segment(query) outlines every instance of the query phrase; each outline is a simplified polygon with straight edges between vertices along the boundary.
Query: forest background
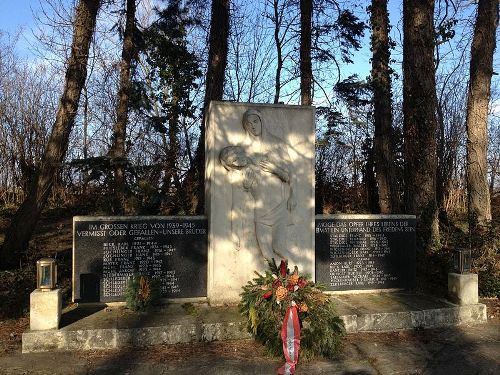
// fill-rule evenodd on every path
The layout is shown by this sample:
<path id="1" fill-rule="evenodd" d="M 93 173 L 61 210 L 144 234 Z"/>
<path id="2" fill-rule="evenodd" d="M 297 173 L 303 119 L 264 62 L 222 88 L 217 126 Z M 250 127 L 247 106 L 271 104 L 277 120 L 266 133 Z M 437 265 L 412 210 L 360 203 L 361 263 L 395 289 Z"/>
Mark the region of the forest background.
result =
<path id="1" fill-rule="evenodd" d="M 0 270 L 32 267 L 34 255 L 54 255 L 54 250 L 37 248 L 33 235 L 42 216 L 141 214 L 186 215 L 203 213 L 203 165 L 204 113 L 210 100 L 316 105 L 316 213 L 402 213 L 418 215 L 419 288 L 446 286 L 445 277 L 450 268 L 453 248 L 471 247 L 483 295 L 499 295 L 500 142 L 500 53 L 494 48 L 498 35 L 498 0 L 464 1 L 407 1 L 261 0 L 253 2 L 222 0 L 205 1 L 197 0 L 49 0 L 40 2 L 8 2 L 9 12 L 3 12 L 0 30 L 0 204 L 5 235 L 0 254 Z M 29 3 L 35 21 L 25 28 L 16 28 L 16 15 Z M 475 87 L 479 88 L 484 113 L 475 115 Z M 475 35 L 489 35 L 489 47 L 481 46 Z M 490 25 L 486 31 L 475 25 Z"/>

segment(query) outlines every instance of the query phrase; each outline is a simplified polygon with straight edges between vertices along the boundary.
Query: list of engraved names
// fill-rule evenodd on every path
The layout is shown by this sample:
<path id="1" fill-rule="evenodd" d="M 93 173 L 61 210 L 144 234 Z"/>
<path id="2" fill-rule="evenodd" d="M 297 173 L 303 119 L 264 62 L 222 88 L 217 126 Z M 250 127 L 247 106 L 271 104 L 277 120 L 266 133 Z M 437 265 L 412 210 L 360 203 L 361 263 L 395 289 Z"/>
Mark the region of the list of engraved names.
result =
<path id="1" fill-rule="evenodd" d="M 76 239 L 82 242 L 93 239 L 92 243 L 102 247 L 102 255 L 101 296 L 105 299 L 124 295 L 127 283 L 134 272 L 143 275 L 147 275 L 159 281 L 162 296 L 175 297 L 181 295 L 183 288 L 179 273 L 181 267 L 179 261 L 183 256 L 180 247 L 194 238 L 205 238 L 207 234 L 206 226 L 202 221 L 197 222 L 193 220 L 163 221 L 129 222 L 80 222 L 75 233 Z"/>
<path id="2" fill-rule="evenodd" d="M 415 229 L 408 220 L 325 220 L 316 223 L 316 237 L 320 236 L 323 240 L 322 244 L 328 249 L 328 271 L 322 281 L 327 283 L 330 290 L 345 289 L 360 289 L 397 286 L 401 273 L 401 266 L 394 241 L 396 237 L 404 237 L 414 233 Z"/>

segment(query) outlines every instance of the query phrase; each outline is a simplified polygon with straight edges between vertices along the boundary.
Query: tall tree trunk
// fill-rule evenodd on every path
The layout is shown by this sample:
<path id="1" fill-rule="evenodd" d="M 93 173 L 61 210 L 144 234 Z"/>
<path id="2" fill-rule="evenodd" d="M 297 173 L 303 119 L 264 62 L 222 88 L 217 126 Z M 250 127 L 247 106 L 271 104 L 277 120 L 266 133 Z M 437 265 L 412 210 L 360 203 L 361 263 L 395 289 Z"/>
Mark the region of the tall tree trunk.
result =
<path id="1" fill-rule="evenodd" d="M 403 71 L 404 75 L 403 90 L 404 133 L 405 149 L 405 200 L 406 212 L 417 215 L 417 246 L 420 251 L 429 252 L 439 245 L 439 231 L 436 198 L 436 174 L 437 162 L 436 158 L 437 104 L 435 78 L 434 53 L 434 27 L 433 23 L 434 5 L 434 0 L 404 0 L 403 13 L 404 25 Z"/>
<path id="2" fill-rule="evenodd" d="M 117 114 L 116 121 L 113 128 L 112 143 L 110 150 L 111 163 L 114 168 L 114 200 L 113 205 L 116 214 L 123 214 L 126 210 L 126 188 L 125 169 L 127 161 L 126 142 L 126 128 L 128 119 L 129 99 L 131 87 L 131 83 L 130 74 L 132 61 L 136 52 L 135 40 L 134 36 L 135 30 L 135 22 L 136 0 L 127 0 L 126 7 L 126 22 L 124 34 L 120 67 L 120 85 L 118 93 L 118 103 L 116 113 Z"/>
<path id="3" fill-rule="evenodd" d="M 374 154 L 377 186 L 378 192 L 378 205 L 382 214 L 397 212 L 399 206 L 394 168 L 392 138 L 392 110 L 391 81 L 389 63 L 390 58 L 389 39 L 389 20 L 387 6 L 387 0 L 372 0 L 371 10 L 372 44 L 372 70 L 371 75 L 373 91 L 374 119 L 375 134 L 374 139 Z"/>
<path id="4" fill-rule="evenodd" d="M 223 94 L 225 70 L 227 63 L 228 47 L 229 25 L 229 20 L 230 0 L 212 0 L 211 21 L 209 43 L 209 47 L 208 66 L 206 76 L 206 85 L 204 101 L 204 110 L 208 109 L 209 101 L 216 100 L 222 100 Z"/>
<path id="5" fill-rule="evenodd" d="M 496 43 L 496 29 L 498 22 L 498 0 L 479 0 L 473 40 L 471 49 L 470 78 L 467 107 L 467 176 L 469 223 L 472 227 L 488 224 L 491 220 L 491 210 L 489 189 L 487 179 L 487 155 L 488 133 L 488 107 L 490 96 L 490 89 L 493 70 L 493 55 Z"/>
<path id="6" fill-rule="evenodd" d="M 27 247 L 39 217 L 45 205 L 55 179 L 67 150 L 69 137 L 77 111 L 81 92 L 86 80 L 88 55 L 93 33 L 95 28 L 97 14 L 100 4 L 100 0 L 80 0 L 76 10 L 71 53 L 67 63 L 64 91 L 60 100 L 55 122 L 39 167 L 33 180 L 26 198 L 14 216 L 6 233 L 5 240 L 0 252 L 0 269 L 12 268 L 16 266 Z"/>
<path id="7" fill-rule="evenodd" d="M 283 65 L 282 48 L 282 42 L 279 33 L 284 10 L 279 11 L 279 0 L 273 0 L 274 22 L 274 38 L 276 47 L 277 57 L 276 65 L 275 82 L 275 90 L 274 103 L 277 104 L 279 103 L 280 92 L 281 86 L 281 73 Z"/>
<path id="8" fill-rule="evenodd" d="M 312 82 L 313 78 L 312 71 L 311 50 L 312 28 L 312 15 L 313 11 L 312 0 L 300 0 L 300 13 L 301 17 L 300 22 L 300 72 L 301 78 L 300 82 L 301 102 L 302 105 L 312 105 Z"/>
<path id="9" fill-rule="evenodd" d="M 212 0 L 211 19 L 209 42 L 209 47 L 208 64 L 206 76 L 206 85 L 204 101 L 203 121 L 200 127 L 200 136 L 195 154 L 194 164 L 189 170 L 185 180 L 185 185 L 191 202 L 191 206 L 197 214 L 203 214 L 205 209 L 204 175 L 205 171 L 205 117 L 210 101 L 223 99 L 224 78 L 227 63 L 230 8 L 230 0 Z"/>

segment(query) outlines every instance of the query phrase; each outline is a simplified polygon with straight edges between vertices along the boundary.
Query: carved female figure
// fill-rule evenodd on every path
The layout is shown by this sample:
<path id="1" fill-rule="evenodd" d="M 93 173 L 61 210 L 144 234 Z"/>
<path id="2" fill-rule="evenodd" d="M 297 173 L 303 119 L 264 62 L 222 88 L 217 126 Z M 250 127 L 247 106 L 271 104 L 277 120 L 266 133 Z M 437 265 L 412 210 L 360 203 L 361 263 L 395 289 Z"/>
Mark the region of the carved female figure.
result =
<path id="1" fill-rule="evenodd" d="M 295 177 L 286 145 L 282 139 L 270 133 L 264 123 L 260 112 L 251 109 L 244 112 L 242 124 L 247 136 L 245 142 L 237 146 L 230 146 L 223 149 L 220 155 L 221 163 L 229 170 L 240 170 L 242 175 L 241 187 L 253 197 L 254 203 L 254 220 L 257 243 L 263 256 L 268 260 L 276 255 L 283 258 L 287 251 L 286 230 L 288 225 L 294 222 L 290 215 L 296 204 L 293 192 Z M 236 212 L 235 202 L 233 202 L 232 224 L 233 228 L 233 239 L 239 243 L 239 236 L 235 233 L 234 229 L 242 224 L 238 220 L 241 215 Z"/>

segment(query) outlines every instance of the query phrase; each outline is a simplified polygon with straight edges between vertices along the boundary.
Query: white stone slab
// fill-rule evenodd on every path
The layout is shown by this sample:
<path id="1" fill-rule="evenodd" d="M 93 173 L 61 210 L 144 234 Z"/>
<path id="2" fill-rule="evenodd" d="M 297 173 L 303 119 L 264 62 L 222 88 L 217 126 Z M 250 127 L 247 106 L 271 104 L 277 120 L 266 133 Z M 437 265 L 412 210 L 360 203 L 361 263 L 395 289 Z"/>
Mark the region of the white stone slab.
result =
<path id="1" fill-rule="evenodd" d="M 62 294 L 61 289 L 56 289 L 48 291 L 43 291 L 36 289 L 30 295 L 30 330 L 41 330 L 58 329 L 61 317 L 62 303 Z"/>
<path id="2" fill-rule="evenodd" d="M 314 117 L 315 111 L 313 107 L 278 105 L 266 105 L 220 102 L 212 102 L 209 109 L 206 125 L 206 201 L 209 230 L 208 275 L 208 298 L 212 304 L 233 303 L 238 301 L 242 286 L 255 276 L 253 270 L 263 271 L 267 268 L 265 258 L 275 257 L 278 263 L 281 256 L 288 259 L 290 268 L 297 264 L 300 271 L 314 276 L 314 148 L 315 140 Z M 244 117 L 255 122 L 255 132 L 250 125 L 244 130 L 243 123 Z M 246 112 L 250 109 L 259 112 Z M 290 200 L 290 187 L 293 192 Z"/>

